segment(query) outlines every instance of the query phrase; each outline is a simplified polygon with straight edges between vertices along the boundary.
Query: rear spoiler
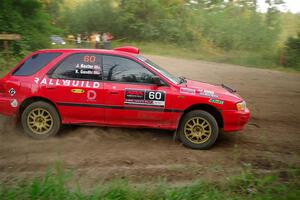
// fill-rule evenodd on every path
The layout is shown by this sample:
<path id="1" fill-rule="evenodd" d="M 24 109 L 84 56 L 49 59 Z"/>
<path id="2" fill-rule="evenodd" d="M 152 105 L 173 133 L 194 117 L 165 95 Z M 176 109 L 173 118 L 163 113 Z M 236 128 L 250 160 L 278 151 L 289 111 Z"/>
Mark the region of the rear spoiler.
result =
<path id="1" fill-rule="evenodd" d="M 113 50 L 127 52 L 128 53 L 139 54 L 140 52 L 141 51 L 137 48 L 132 46 L 125 46 L 123 47 L 118 47 L 113 49 Z"/>

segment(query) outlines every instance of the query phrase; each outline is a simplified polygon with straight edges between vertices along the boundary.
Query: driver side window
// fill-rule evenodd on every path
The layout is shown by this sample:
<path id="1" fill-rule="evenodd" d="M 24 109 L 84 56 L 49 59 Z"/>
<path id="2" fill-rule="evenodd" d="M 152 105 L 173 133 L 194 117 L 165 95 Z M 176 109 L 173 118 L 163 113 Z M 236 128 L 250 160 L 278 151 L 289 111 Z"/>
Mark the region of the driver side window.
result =
<path id="1" fill-rule="evenodd" d="M 126 58 L 114 56 L 111 56 L 103 55 L 103 79 L 109 81 L 125 82 L 136 83 L 146 83 L 150 84 L 153 83 L 152 78 L 155 75 L 147 69 L 138 63 L 132 60 Z"/>

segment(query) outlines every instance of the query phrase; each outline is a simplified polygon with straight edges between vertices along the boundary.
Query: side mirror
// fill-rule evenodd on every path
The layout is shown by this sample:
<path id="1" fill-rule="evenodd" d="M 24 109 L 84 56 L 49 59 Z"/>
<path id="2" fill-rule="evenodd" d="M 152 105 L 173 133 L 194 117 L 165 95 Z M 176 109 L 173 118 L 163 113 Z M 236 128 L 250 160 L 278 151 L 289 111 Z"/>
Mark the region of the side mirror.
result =
<path id="1" fill-rule="evenodd" d="M 158 85 L 158 86 L 162 85 L 162 84 L 161 80 L 159 76 L 153 76 L 152 79 L 152 83 Z"/>

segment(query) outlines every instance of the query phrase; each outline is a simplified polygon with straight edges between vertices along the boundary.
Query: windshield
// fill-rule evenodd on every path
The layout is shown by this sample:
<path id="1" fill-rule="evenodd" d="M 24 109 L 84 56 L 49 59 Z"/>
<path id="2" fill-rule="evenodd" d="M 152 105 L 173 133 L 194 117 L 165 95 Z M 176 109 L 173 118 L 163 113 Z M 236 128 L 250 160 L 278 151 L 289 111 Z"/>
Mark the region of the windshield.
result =
<path id="1" fill-rule="evenodd" d="M 148 59 L 145 58 L 139 55 L 138 54 L 137 58 L 148 65 L 161 74 L 173 83 L 176 84 L 180 84 L 182 82 L 181 78 L 179 78 L 171 74 L 164 69 L 159 66 Z"/>

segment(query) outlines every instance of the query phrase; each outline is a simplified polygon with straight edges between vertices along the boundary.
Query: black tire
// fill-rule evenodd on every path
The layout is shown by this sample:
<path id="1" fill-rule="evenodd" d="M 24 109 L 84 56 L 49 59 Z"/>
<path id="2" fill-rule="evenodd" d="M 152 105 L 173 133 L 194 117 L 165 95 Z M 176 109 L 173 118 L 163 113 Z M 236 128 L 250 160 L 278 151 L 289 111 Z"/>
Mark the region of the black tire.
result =
<path id="1" fill-rule="evenodd" d="M 179 130 L 178 128 L 179 133 L 179 137 L 182 143 L 186 146 L 193 149 L 199 149 L 203 150 L 208 149 L 215 143 L 218 137 L 219 133 L 219 129 L 218 124 L 215 118 L 209 113 L 205 111 L 201 110 L 194 110 L 184 115 L 179 125 Z M 209 124 L 208 128 L 204 127 L 205 131 L 211 130 L 209 136 L 203 135 L 201 136 L 201 140 L 200 141 L 194 142 L 190 141 L 193 139 L 189 139 L 187 135 L 191 135 L 188 130 L 187 133 L 186 135 L 185 131 L 185 127 L 187 122 L 189 122 L 189 125 L 192 120 L 198 118 L 202 123 L 206 120 L 205 124 Z M 201 142 L 202 139 L 203 143 L 198 143 L 196 142 Z M 189 127 L 193 126 L 191 124 L 191 126 L 187 126 Z M 196 138 L 199 136 L 195 136 Z M 201 133 L 198 134 L 202 134 L 202 132 Z M 194 136 L 191 137 L 194 138 Z"/>
<path id="2" fill-rule="evenodd" d="M 42 101 L 38 101 L 33 103 L 26 107 L 21 116 L 21 123 L 24 130 L 26 134 L 32 138 L 37 139 L 45 139 L 49 137 L 54 136 L 59 132 L 61 125 L 61 120 L 59 115 L 55 107 L 52 105 L 46 102 Z M 34 132 L 35 127 L 37 128 L 37 126 L 31 126 L 29 124 L 33 123 L 37 120 L 33 120 L 33 118 L 28 116 L 30 115 L 34 112 L 39 114 L 39 110 L 40 110 L 44 111 L 42 116 L 46 115 L 47 119 L 47 128 L 49 126 L 48 131 L 46 128 L 44 132 L 42 132 L 38 133 Z M 50 117 L 50 121 L 52 121 L 53 122 L 49 122 L 49 115 Z M 45 124 L 46 122 L 40 122 Z M 34 117 L 39 117 L 38 115 Z"/>

